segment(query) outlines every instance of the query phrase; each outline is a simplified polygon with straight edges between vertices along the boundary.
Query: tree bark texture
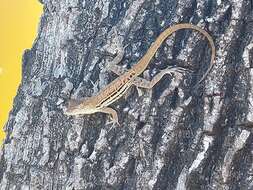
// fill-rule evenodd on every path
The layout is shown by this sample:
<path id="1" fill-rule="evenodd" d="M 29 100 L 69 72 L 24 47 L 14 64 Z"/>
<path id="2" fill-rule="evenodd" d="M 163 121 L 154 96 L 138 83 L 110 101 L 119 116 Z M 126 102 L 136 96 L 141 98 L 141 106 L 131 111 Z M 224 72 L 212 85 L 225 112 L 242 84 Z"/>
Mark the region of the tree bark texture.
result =
<path id="1" fill-rule="evenodd" d="M 0 190 L 18 189 L 42 189 L 97 190 L 101 189 L 124 190 L 218 190 L 253 190 L 253 145 L 252 141 L 253 111 L 253 0 L 90 0 L 40 0 L 44 5 L 44 12 L 41 18 L 38 34 L 32 48 L 24 53 L 22 67 L 22 80 L 14 101 L 14 105 L 5 128 L 6 136 L 0 155 Z M 110 119 L 107 114 L 99 113 L 75 117 L 69 117 L 63 114 L 67 101 L 72 98 L 78 99 L 94 95 L 117 76 L 107 71 L 106 66 L 115 55 L 120 44 L 126 47 L 121 67 L 131 68 L 145 53 L 148 48 L 160 33 L 173 24 L 186 22 L 195 24 L 208 31 L 214 39 L 217 50 L 216 54 L 215 65 L 205 81 L 199 86 L 193 87 L 208 68 L 211 52 L 206 39 L 198 33 L 186 29 L 175 33 L 164 42 L 149 66 L 143 74 L 144 78 L 150 79 L 162 69 L 172 65 L 184 67 L 191 71 L 177 75 L 164 77 L 152 90 L 143 90 L 143 95 L 139 97 L 136 89 L 132 88 L 128 95 L 111 106 L 118 111 L 120 126 L 109 124 Z"/>

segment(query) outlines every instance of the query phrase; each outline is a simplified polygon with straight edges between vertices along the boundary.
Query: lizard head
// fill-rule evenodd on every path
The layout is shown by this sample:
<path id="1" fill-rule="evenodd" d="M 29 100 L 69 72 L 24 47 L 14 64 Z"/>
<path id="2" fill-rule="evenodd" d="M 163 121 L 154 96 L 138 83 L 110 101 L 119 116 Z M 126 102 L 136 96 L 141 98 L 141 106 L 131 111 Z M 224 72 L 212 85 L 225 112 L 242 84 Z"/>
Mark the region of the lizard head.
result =
<path id="1" fill-rule="evenodd" d="M 80 100 L 77 100 L 73 99 L 69 101 L 66 110 L 65 109 L 64 114 L 69 115 L 74 115 L 89 114 L 94 113 L 96 112 L 96 108 L 94 102 L 94 97 L 88 97 Z"/>

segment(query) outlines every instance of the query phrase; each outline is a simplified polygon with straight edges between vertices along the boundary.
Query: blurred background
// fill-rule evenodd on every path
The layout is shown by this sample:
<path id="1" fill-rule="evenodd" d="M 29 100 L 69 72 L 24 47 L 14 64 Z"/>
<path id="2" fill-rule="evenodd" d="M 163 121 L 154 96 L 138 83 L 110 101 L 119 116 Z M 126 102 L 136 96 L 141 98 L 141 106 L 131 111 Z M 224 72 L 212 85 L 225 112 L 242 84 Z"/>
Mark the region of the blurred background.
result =
<path id="1" fill-rule="evenodd" d="M 12 108 L 13 100 L 16 94 L 17 89 L 19 84 L 21 80 L 21 62 L 23 53 L 25 49 L 30 49 L 35 39 L 37 34 L 37 30 L 39 22 L 43 7 L 38 0 L 0 0 L 0 26 L 1 24 L 0 33 L 0 146 L 2 142 L 5 135 L 3 131 L 3 128 L 7 120 L 9 112 Z"/>

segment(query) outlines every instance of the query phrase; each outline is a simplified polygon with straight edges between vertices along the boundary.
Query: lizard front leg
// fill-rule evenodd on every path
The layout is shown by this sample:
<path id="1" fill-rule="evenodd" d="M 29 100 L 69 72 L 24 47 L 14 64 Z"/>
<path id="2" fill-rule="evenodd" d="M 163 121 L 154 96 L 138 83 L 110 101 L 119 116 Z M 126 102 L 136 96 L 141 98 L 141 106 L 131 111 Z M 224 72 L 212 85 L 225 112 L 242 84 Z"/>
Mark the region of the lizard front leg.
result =
<path id="1" fill-rule="evenodd" d="M 112 121 L 108 123 L 113 123 L 114 125 L 114 123 L 119 125 L 117 112 L 113 109 L 109 107 L 105 107 L 103 108 L 102 108 L 98 111 L 100 112 L 108 114 L 111 116 L 111 119 Z"/>
<path id="2" fill-rule="evenodd" d="M 162 77 L 166 74 L 172 75 L 173 73 L 176 74 L 177 72 L 181 72 L 186 71 L 188 70 L 181 67 L 170 67 L 161 71 L 156 75 L 154 77 L 151 81 L 149 81 L 143 78 L 139 77 L 137 77 L 133 82 L 133 86 L 134 84 L 137 88 L 139 96 L 140 95 L 142 94 L 141 90 L 138 88 L 142 88 L 149 89 L 153 88 L 156 83 L 160 81 Z"/>
<path id="3" fill-rule="evenodd" d="M 119 41 L 118 43 L 120 44 L 118 48 L 117 49 L 117 54 L 113 59 L 113 60 L 107 63 L 106 66 L 107 69 L 119 76 L 123 74 L 127 71 L 127 69 L 121 66 L 116 65 L 121 62 L 124 56 L 125 48 L 129 45 L 127 45 L 123 47 L 123 46 Z"/>

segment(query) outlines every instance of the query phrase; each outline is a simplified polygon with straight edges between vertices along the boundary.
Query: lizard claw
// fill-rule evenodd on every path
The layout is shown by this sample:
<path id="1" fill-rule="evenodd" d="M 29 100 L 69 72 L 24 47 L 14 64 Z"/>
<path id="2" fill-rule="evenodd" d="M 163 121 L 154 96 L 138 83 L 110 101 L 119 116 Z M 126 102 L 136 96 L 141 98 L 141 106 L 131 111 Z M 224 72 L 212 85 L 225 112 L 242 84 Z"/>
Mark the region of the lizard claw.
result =
<path id="1" fill-rule="evenodd" d="M 112 120 L 106 123 L 108 124 L 112 124 L 115 125 L 113 124 L 120 126 L 120 125 L 117 119 L 116 120 L 112 118 L 109 118 Z"/>
<path id="2" fill-rule="evenodd" d="M 172 67 L 168 69 L 172 72 L 170 73 L 175 73 L 173 74 L 178 73 L 176 72 L 183 74 L 181 73 L 188 72 L 193 72 L 189 69 L 188 69 L 181 67 Z"/>

